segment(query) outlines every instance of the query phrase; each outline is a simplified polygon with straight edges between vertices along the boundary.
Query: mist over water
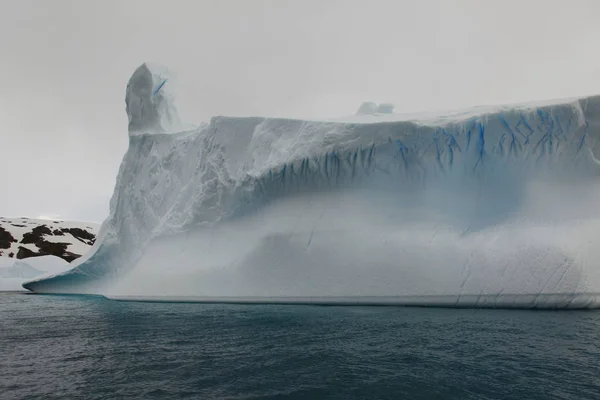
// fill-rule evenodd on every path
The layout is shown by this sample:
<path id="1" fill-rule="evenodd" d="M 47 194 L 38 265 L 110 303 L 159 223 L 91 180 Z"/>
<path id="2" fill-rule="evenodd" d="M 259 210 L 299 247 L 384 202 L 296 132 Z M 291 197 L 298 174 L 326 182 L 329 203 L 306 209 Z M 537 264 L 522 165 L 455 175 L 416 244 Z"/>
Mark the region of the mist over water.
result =
<path id="1" fill-rule="evenodd" d="M 600 191 L 600 185 L 584 171 L 560 169 L 557 162 L 552 169 L 519 169 L 514 165 L 486 165 L 488 173 L 484 175 L 456 173 L 416 180 L 401 179 L 396 175 L 380 172 L 363 184 L 332 189 L 288 194 L 271 199 L 248 213 L 212 227 L 199 227 L 182 234 L 154 239 L 134 269 L 114 284 L 106 293 L 109 297 L 194 297 L 411 296 L 434 295 L 528 295 L 600 291 L 600 276 L 594 262 L 600 259 L 600 218 L 596 204 Z"/>

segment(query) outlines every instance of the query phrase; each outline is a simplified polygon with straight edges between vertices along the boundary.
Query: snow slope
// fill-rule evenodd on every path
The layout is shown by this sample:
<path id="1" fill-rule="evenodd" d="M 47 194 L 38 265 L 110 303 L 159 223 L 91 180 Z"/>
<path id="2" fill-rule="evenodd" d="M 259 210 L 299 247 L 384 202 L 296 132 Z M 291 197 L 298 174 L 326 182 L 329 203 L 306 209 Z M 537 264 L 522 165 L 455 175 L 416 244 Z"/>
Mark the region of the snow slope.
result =
<path id="1" fill-rule="evenodd" d="M 216 117 L 194 129 L 182 131 L 164 71 L 143 64 L 134 74 L 125 93 L 130 131 L 129 148 L 120 167 L 108 217 L 91 252 L 75 262 L 75 268 L 59 276 L 25 283 L 26 289 L 48 293 L 94 293 L 113 298 L 209 301 L 415 304 L 452 306 L 585 308 L 600 306 L 600 250 L 599 178 L 600 96 L 508 106 L 490 106 L 439 114 L 393 114 L 393 105 L 365 104 L 356 116 L 322 121 Z"/>
<path id="2" fill-rule="evenodd" d="M 98 224 L 82 222 L 36 219 L 24 217 L 9 218 L 0 216 L 0 257 L 16 258 L 21 259 L 43 255 L 53 255 L 64 259 L 69 262 L 79 257 L 90 249 L 95 240 L 95 236 L 99 228 Z"/>

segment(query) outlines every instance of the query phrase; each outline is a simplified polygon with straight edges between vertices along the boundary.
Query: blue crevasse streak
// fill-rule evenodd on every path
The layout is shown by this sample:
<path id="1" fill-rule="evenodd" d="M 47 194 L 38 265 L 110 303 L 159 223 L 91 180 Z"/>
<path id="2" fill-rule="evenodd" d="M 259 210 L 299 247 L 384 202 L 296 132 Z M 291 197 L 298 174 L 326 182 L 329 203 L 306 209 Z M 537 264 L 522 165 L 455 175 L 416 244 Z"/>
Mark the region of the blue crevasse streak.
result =
<path id="1" fill-rule="evenodd" d="M 153 95 L 156 95 L 165 84 L 167 81 L 167 79 L 164 79 L 156 88 L 153 92 Z"/>

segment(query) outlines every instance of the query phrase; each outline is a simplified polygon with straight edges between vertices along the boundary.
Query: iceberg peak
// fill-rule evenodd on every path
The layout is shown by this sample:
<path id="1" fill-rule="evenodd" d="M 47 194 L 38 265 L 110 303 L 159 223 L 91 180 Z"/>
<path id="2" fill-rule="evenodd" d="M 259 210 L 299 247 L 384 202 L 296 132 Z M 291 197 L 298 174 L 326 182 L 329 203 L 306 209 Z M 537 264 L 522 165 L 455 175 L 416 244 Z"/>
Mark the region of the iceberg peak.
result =
<path id="1" fill-rule="evenodd" d="M 128 128 L 130 136 L 147 133 L 173 133 L 181 130 L 182 125 L 173 102 L 174 76 L 167 68 L 156 64 L 145 63 L 137 68 L 129 80 L 126 91 L 126 110 L 129 122 Z"/>

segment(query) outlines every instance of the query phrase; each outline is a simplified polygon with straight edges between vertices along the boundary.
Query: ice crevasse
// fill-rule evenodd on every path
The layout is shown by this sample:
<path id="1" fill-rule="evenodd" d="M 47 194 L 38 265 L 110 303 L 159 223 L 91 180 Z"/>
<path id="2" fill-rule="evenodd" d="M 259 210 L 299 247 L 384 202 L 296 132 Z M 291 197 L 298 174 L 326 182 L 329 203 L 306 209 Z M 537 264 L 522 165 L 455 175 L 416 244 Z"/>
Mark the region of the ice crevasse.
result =
<path id="1" fill-rule="evenodd" d="M 255 117 L 249 118 L 213 117 L 210 122 L 190 128 L 182 124 L 174 107 L 170 74 L 165 68 L 144 64 L 135 71 L 126 89 L 126 107 L 129 120 L 129 146 L 119 171 L 108 217 L 103 224 L 94 247 L 67 272 L 23 284 L 33 292 L 100 294 L 110 298 L 190 301 L 434 305 L 439 306 L 564 308 L 591 308 L 600 306 L 600 215 L 597 204 L 600 194 L 600 96 L 504 106 L 488 106 L 447 113 L 394 114 L 392 105 L 365 104 L 355 116 L 318 121 Z"/>

